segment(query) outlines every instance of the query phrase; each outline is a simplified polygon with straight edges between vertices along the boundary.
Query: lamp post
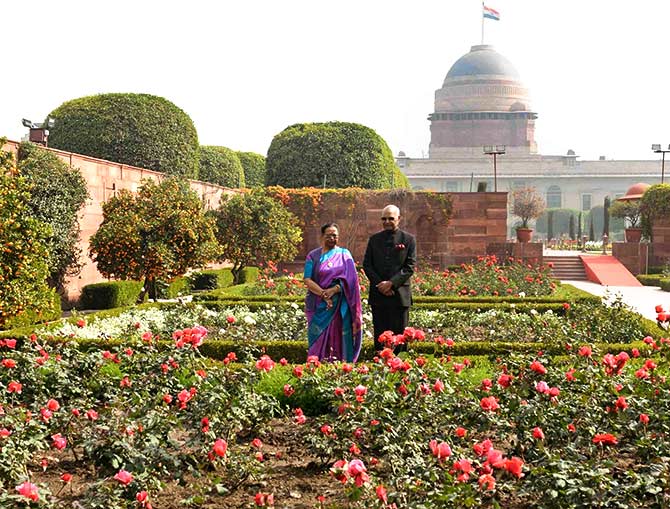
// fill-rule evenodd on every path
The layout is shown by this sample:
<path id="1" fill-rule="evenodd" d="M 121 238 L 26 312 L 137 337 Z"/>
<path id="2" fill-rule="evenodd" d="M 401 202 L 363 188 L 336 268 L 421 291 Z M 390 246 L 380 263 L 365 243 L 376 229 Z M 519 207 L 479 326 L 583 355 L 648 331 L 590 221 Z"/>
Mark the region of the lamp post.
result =
<path id="1" fill-rule="evenodd" d="M 494 182 L 494 192 L 497 192 L 497 156 L 501 155 L 506 153 L 506 145 L 488 145 L 483 147 L 483 153 L 487 155 L 493 155 Z"/>
<path id="2" fill-rule="evenodd" d="M 665 154 L 669 152 L 670 152 L 670 145 L 669 145 L 667 150 L 662 149 L 660 144 L 652 144 L 652 151 L 656 153 L 661 153 L 662 155 L 661 182 L 663 185 L 664 181 L 664 168 Z"/>
<path id="3" fill-rule="evenodd" d="M 35 123 L 27 119 L 22 119 L 22 125 L 30 129 L 29 134 L 29 141 L 38 144 L 40 144 L 46 147 L 48 143 L 49 129 L 52 129 L 55 125 L 55 119 L 49 117 L 42 123 Z"/>

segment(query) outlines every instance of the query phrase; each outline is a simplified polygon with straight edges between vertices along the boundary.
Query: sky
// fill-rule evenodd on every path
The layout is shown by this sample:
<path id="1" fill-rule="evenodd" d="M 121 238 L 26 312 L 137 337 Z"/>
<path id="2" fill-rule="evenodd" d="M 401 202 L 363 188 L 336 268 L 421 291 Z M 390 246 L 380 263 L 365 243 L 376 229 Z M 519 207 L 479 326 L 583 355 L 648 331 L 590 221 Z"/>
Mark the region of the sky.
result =
<path id="1" fill-rule="evenodd" d="M 165 97 L 186 112 L 194 121 L 201 145 L 219 145 L 265 155 L 274 135 L 296 122 L 354 121 L 375 129 L 388 143 L 395 155 L 401 150 L 411 157 L 427 157 L 430 138 L 428 115 L 433 112 L 434 96 L 452 64 L 481 40 L 482 1 L 473 0 L 218 0 L 164 1 L 18 0 L 3 3 L 0 41 L 3 75 L 0 81 L 0 135 L 17 141 L 26 134 L 21 118 L 39 121 L 66 100 L 110 91 L 147 93 Z M 501 21 L 485 21 L 485 40 L 513 63 L 530 92 L 532 109 L 537 112 L 536 139 L 541 154 L 560 155 L 572 149 L 583 159 L 658 159 L 651 151 L 651 143 L 670 144 L 670 65 L 667 21 L 670 17 L 669 0 L 487 0 L 486 5 L 500 11 Z"/>

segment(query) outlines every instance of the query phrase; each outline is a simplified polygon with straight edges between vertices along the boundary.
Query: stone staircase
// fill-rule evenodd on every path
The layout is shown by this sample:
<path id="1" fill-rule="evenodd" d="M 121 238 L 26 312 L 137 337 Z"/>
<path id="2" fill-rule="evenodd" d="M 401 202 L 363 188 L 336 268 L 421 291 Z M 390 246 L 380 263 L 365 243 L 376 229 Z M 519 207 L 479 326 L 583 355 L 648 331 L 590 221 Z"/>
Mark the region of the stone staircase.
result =
<path id="1" fill-rule="evenodd" d="M 579 256 L 543 256 L 543 264 L 552 264 L 553 266 L 551 272 L 553 277 L 562 280 L 577 280 L 588 281 L 583 263 Z"/>

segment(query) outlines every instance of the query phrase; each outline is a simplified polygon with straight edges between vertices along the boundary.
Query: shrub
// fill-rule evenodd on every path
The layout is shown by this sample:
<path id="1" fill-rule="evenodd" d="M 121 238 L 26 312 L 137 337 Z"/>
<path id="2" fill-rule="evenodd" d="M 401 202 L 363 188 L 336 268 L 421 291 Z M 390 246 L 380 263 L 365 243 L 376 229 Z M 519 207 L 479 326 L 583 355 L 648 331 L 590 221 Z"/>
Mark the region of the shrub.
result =
<path id="1" fill-rule="evenodd" d="M 245 183 L 246 187 L 263 187 L 265 183 L 266 169 L 266 158 L 259 154 L 252 152 L 237 152 L 237 155 L 242 165 L 244 171 Z"/>
<path id="2" fill-rule="evenodd" d="M 199 171 L 198 176 L 199 180 L 230 188 L 240 188 L 245 186 L 245 176 L 243 168 L 237 153 L 228 148 L 220 146 L 200 146 Z"/>
<path id="3" fill-rule="evenodd" d="M 45 243 L 49 252 L 49 285 L 61 290 L 65 277 L 78 275 L 82 265 L 80 258 L 81 250 L 78 246 L 80 229 L 79 228 L 78 213 L 88 197 L 87 184 L 79 170 L 68 165 L 56 155 L 33 143 L 22 143 L 19 148 L 19 173 L 31 185 L 29 205 L 31 216 L 45 224 L 49 225 L 51 232 Z"/>
<path id="4" fill-rule="evenodd" d="M 664 278 L 660 280 L 659 285 L 661 289 L 662 290 L 666 292 L 670 292 L 670 278 Z"/>
<path id="5" fill-rule="evenodd" d="M 266 181 L 266 185 L 278 185 L 289 188 L 304 187 L 324 187 L 337 188 L 356 187 L 370 189 L 383 189 L 392 187 L 396 166 L 390 149 L 385 141 L 373 130 L 360 124 L 341 122 L 316 123 L 296 124 L 288 127 L 274 137 L 268 151 Z"/>
<path id="6" fill-rule="evenodd" d="M 113 281 L 91 284 L 83 287 L 79 305 L 83 309 L 109 309 L 132 305 L 136 302 L 142 290 L 142 282 L 134 281 Z"/>
<path id="7" fill-rule="evenodd" d="M 609 214 L 614 218 L 625 220 L 624 227 L 635 228 L 640 226 L 641 213 L 639 200 L 625 200 L 627 201 L 616 200 L 609 208 Z"/>
<path id="8" fill-rule="evenodd" d="M 217 229 L 216 237 L 221 246 L 220 260 L 234 264 L 231 269 L 236 285 L 241 282 L 240 276 L 243 268 L 259 262 L 292 260 L 297 253 L 297 247 L 302 239 L 302 233 L 298 225 L 297 218 L 277 201 L 267 196 L 260 189 L 224 199 L 215 214 Z"/>
<path id="9" fill-rule="evenodd" d="M 216 257 L 217 247 L 214 235 L 214 221 L 205 215 L 200 198 L 189 187 L 187 182 L 169 178 L 159 183 L 144 181 L 136 196 L 125 189 L 103 205 L 103 221 L 98 230 L 90 239 L 90 253 L 100 273 L 105 277 L 138 281 L 143 280 L 151 298 L 156 298 L 154 282 L 161 279 L 170 279 L 185 274 L 188 269 L 202 266 Z"/>
<path id="10" fill-rule="evenodd" d="M 7 320 L 4 327 L 10 329 L 29 326 L 37 323 L 54 321 L 60 319 L 62 315 L 61 301 L 61 297 L 55 289 L 47 288 L 43 307 L 39 308 L 31 308 L 17 316 L 12 317 Z"/>
<path id="11" fill-rule="evenodd" d="M 189 277 L 190 285 L 193 290 L 211 290 L 228 287 L 233 283 L 233 276 L 230 269 L 218 269 L 216 270 L 206 270 L 192 273 Z"/>
<path id="12" fill-rule="evenodd" d="M 640 274 L 635 277 L 645 286 L 660 286 L 660 281 L 664 278 L 662 274 L 650 274 L 646 275 Z"/>
<path id="13" fill-rule="evenodd" d="M 173 299 L 186 294 L 190 293 L 190 282 L 188 278 L 180 276 L 170 281 L 157 281 L 157 292 L 158 298 L 167 299 Z"/>
<path id="14" fill-rule="evenodd" d="M 644 236 L 649 239 L 652 239 L 652 227 L 655 220 L 660 219 L 665 219 L 670 218 L 670 184 L 657 184 L 648 188 L 643 195 L 640 202 L 640 208 L 642 220 L 641 221 Z"/>
<path id="15" fill-rule="evenodd" d="M 49 143 L 51 147 L 136 166 L 169 174 L 195 178 L 197 174 L 199 145 L 195 126 L 187 114 L 165 98 L 145 94 L 111 93 L 84 97 L 68 101 L 51 112 L 48 116 L 56 119 L 55 126 L 50 130 Z"/>

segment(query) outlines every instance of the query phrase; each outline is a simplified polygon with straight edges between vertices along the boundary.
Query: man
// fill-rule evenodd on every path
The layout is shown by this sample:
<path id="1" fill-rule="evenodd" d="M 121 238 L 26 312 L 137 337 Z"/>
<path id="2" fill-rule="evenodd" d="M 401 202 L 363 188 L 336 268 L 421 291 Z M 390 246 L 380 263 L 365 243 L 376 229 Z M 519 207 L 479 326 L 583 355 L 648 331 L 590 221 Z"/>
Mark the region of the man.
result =
<path id="1" fill-rule="evenodd" d="M 364 257 L 363 268 L 370 282 L 369 299 L 373 317 L 375 349 L 379 351 L 384 348 L 377 338 L 388 329 L 396 334 L 402 334 L 409 321 L 409 308 L 412 302 L 410 282 L 416 263 L 416 242 L 414 236 L 399 229 L 400 211 L 396 205 L 387 205 L 382 212 L 382 231 L 372 235 L 369 239 Z"/>

